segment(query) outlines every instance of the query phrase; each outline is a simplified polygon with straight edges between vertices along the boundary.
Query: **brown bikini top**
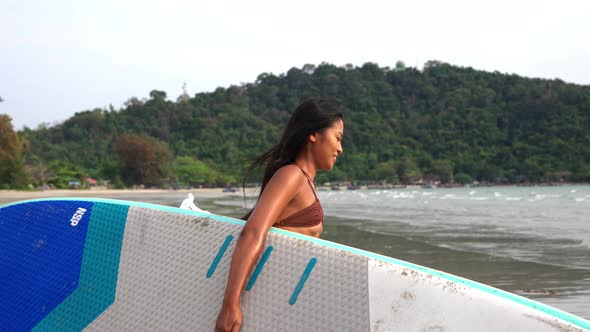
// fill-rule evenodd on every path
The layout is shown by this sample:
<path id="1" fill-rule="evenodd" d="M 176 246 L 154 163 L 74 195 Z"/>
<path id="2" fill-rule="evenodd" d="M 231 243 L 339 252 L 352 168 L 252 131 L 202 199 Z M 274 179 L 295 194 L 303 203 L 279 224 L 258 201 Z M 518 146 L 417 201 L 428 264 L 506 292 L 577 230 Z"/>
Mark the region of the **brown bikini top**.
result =
<path id="1" fill-rule="evenodd" d="M 322 223 L 324 218 L 323 211 L 319 200 L 317 196 L 313 186 L 312 181 L 308 174 L 298 165 L 303 173 L 307 178 L 316 199 L 312 204 L 307 207 L 292 214 L 278 222 L 272 226 L 285 227 L 310 227 L 318 225 Z"/>

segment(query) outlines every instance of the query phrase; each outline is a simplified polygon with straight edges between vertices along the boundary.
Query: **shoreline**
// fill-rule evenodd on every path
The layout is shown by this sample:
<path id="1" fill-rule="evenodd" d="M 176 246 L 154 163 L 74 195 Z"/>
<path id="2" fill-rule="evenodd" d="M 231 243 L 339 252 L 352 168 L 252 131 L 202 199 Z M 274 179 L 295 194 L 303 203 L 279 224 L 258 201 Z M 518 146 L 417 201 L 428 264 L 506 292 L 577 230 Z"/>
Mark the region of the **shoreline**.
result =
<path id="1" fill-rule="evenodd" d="M 237 195 L 241 195 L 241 192 L 223 192 L 223 188 L 194 188 L 192 189 L 171 190 L 163 189 L 59 189 L 31 191 L 5 190 L 0 190 L 0 204 L 31 199 L 62 197 L 86 197 L 109 198 L 114 198 L 139 195 L 144 196 L 156 196 L 160 194 L 177 194 L 180 196 L 186 196 L 189 192 L 199 199 L 212 199 Z"/>
<path id="2" fill-rule="evenodd" d="M 0 202 L 7 200 L 14 200 L 29 199 L 49 197 L 75 197 L 110 196 L 144 194 L 174 193 L 183 194 L 193 193 L 195 197 L 210 198 L 215 198 L 240 195 L 238 196 L 243 196 L 242 188 L 237 188 L 236 192 L 224 192 L 224 187 L 217 187 L 213 188 L 172 189 L 107 189 L 103 188 L 85 189 L 60 189 L 38 190 L 0 190 Z M 565 183 L 542 183 L 520 184 L 481 184 L 477 186 L 448 186 L 442 185 L 425 188 L 423 185 L 408 185 L 389 188 L 369 188 L 365 185 L 354 189 L 376 190 L 393 189 L 393 190 L 406 189 L 437 189 L 470 188 L 509 187 L 545 187 L 568 186 L 583 186 L 590 185 L 590 183 Z M 317 185 L 318 191 L 349 190 L 344 186 L 337 186 L 338 188 L 322 185 Z M 247 196 L 257 189 L 247 187 L 246 192 Z"/>

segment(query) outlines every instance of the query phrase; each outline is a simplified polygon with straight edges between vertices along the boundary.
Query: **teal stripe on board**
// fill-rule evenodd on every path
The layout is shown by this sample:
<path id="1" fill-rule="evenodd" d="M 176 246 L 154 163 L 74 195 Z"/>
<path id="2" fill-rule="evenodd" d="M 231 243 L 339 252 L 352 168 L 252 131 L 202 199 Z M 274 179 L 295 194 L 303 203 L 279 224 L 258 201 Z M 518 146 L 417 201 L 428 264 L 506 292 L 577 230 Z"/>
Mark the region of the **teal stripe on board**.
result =
<path id="1" fill-rule="evenodd" d="M 249 280 L 246 286 L 246 291 L 250 291 L 254 285 L 265 264 L 269 257 L 273 249 L 273 246 L 268 246 L 266 250 L 264 252 L 258 264 L 257 265 L 253 274 Z"/>
<path id="2" fill-rule="evenodd" d="M 109 307 L 115 301 L 115 296 L 121 250 L 128 210 L 129 206 L 100 203 L 94 203 L 92 213 L 87 234 L 78 288 L 35 327 L 33 331 L 79 331 L 83 329 Z"/>
<path id="3" fill-rule="evenodd" d="M 233 238 L 233 235 L 228 235 L 219 250 L 216 256 L 212 262 L 208 271 L 206 275 L 207 279 L 211 277 L 215 271 L 224 254 L 227 249 Z"/>
<path id="4" fill-rule="evenodd" d="M 289 302 L 290 305 L 294 305 L 307 280 L 317 261 L 317 257 L 313 257 L 309 262 L 300 279 L 296 287 L 293 292 Z"/>

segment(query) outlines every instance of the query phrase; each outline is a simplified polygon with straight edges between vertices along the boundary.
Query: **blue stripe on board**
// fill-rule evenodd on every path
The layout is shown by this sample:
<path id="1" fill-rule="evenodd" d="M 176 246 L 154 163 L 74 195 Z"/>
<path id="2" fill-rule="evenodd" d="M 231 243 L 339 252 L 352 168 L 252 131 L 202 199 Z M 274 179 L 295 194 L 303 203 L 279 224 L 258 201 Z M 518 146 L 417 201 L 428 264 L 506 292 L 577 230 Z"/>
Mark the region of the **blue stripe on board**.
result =
<path id="1" fill-rule="evenodd" d="M 33 329 L 37 331 L 81 331 L 107 309 L 115 301 L 115 297 L 121 251 L 125 226 L 129 207 L 125 206 L 101 203 L 96 203 L 93 208 L 85 245 L 79 285 L 77 289 Z"/>
<path id="2" fill-rule="evenodd" d="M 264 252 L 257 266 L 256 267 L 254 272 L 247 284 L 245 289 L 248 291 L 253 287 L 258 277 L 270 255 L 273 249 L 273 246 L 268 246 Z"/>
<path id="3" fill-rule="evenodd" d="M 0 208 L 0 329 L 12 331 L 27 331 L 31 329 L 79 287 L 79 281 L 85 244 L 90 216 L 93 212 L 93 203 L 89 201 L 80 202 L 76 201 L 38 201 Z"/>
<path id="4" fill-rule="evenodd" d="M 299 294 L 302 290 L 309 276 L 317 261 L 317 258 L 313 257 L 315 258 L 310 259 L 310 260 L 299 281 L 290 298 L 289 303 L 290 305 L 294 305 L 296 302 Z"/>
<path id="5" fill-rule="evenodd" d="M 310 242 L 331 248 L 342 250 L 388 263 L 422 272 L 464 285 L 534 309 L 584 329 L 590 330 L 590 321 L 584 319 L 580 317 L 542 303 L 483 284 L 447 273 L 379 254 L 341 244 L 275 228 L 271 228 L 269 232 L 280 234 Z M 81 198 L 71 197 L 64 198 L 50 198 L 38 199 L 9 203 L 0 207 L 1 208 L 31 202 L 38 202 L 57 200 L 73 200 L 80 201 L 99 202 L 129 206 L 134 206 L 201 217 L 207 217 L 219 221 L 241 226 L 245 225 L 245 221 L 240 220 L 224 216 L 180 209 L 172 207 L 140 202 L 111 199 Z"/>
<path id="6" fill-rule="evenodd" d="M 209 278 L 212 276 L 216 269 L 218 264 L 222 258 L 233 238 L 233 235 L 228 235 L 219 250 L 210 267 L 207 272 L 206 277 Z"/>

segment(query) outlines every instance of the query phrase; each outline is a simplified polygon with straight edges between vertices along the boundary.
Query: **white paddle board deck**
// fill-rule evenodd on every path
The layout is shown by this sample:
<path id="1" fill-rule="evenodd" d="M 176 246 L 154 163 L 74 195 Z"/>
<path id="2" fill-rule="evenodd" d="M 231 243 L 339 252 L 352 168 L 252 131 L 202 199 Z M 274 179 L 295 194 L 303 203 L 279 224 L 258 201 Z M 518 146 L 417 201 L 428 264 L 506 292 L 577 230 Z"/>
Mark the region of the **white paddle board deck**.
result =
<path id="1" fill-rule="evenodd" d="M 59 198 L 12 203 L 0 208 L 0 328 L 11 331 L 148 330 L 175 331 L 212 331 L 221 305 L 234 246 L 244 221 L 221 216 L 150 204 L 112 200 L 79 198 Z M 242 299 L 244 319 L 242 331 L 583 331 L 590 330 L 590 322 L 581 318 L 531 300 L 456 276 L 354 248 L 277 229 L 271 229 L 261 257 L 248 281 Z"/>

